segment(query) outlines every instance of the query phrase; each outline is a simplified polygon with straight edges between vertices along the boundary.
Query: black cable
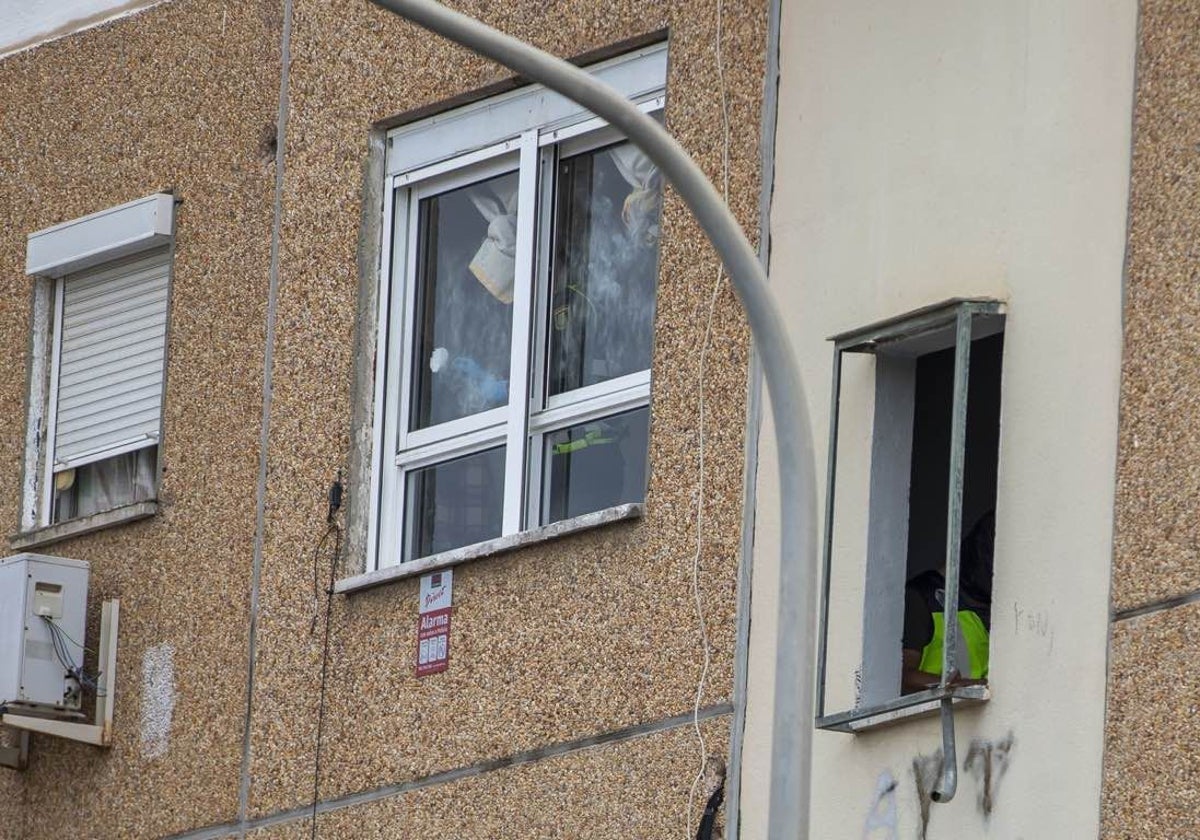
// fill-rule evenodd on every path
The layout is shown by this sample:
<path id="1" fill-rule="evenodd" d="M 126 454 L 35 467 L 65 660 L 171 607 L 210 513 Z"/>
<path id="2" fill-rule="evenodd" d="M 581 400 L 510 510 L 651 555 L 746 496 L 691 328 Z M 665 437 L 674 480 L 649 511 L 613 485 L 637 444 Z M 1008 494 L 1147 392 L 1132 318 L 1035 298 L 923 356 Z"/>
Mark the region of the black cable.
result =
<path id="1" fill-rule="evenodd" d="M 316 632 L 319 615 L 317 609 L 319 601 L 319 560 L 330 535 L 337 528 L 336 523 L 331 522 L 326 529 L 313 551 L 312 562 L 312 588 L 313 610 L 312 622 L 310 628 L 310 636 Z"/>
<path id="2" fill-rule="evenodd" d="M 717 813 L 723 801 L 725 790 L 725 782 L 723 774 L 720 783 L 710 796 L 707 802 L 696 836 L 696 840 L 712 840 L 714 829 L 715 831 Z"/>
<path id="3" fill-rule="evenodd" d="M 312 561 L 312 576 L 313 618 L 310 630 L 310 635 L 315 633 L 318 618 L 317 607 L 319 596 L 319 559 L 329 537 L 337 528 L 336 516 L 342 504 L 344 494 L 341 469 L 339 468 L 335 481 L 331 484 L 328 494 L 327 517 L 326 515 L 327 528 L 314 549 Z"/>
<path id="4" fill-rule="evenodd" d="M 330 532 L 334 533 L 334 549 L 330 559 L 328 584 L 326 591 L 325 620 L 314 763 L 314 778 L 311 817 L 311 838 L 317 838 L 317 814 L 320 784 L 320 764 L 328 678 L 329 654 L 333 596 L 341 544 L 341 530 L 337 522 L 336 515 L 341 506 L 343 494 L 340 468 L 336 479 L 329 491 L 327 517 L 328 526 L 318 546 L 317 552 L 327 540 Z M 316 565 L 317 553 L 314 551 L 314 598 L 316 593 Z M 316 619 L 314 614 L 314 629 Z"/>
<path id="5" fill-rule="evenodd" d="M 99 674 L 92 676 L 82 666 L 76 663 L 68 645 L 72 644 L 84 651 L 89 650 L 74 640 L 49 616 L 40 616 L 47 626 L 55 654 L 60 664 L 83 688 L 87 688 L 99 694 L 98 678 Z"/>
<path id="6" fill-rule="evenodd" d="M 97 652 L 77 641 L 65 632 L 62 627 L 49 616 L 40 616 L 45 620 L 53 624 L 64 638 L 83 651 L 95 654 Z"/>
<path id="7" fill-rule="evenodd" d="M 311 826 L 311 837 L 315 839 L 317 835 L 317 809 L 319 800 L 320 768 L 321 751 L 325 711 L 329 658 L 329 648 L 332 608 L 337 561 L 340 551 L 340 529 L 334 524 L 335 544 L 334 552 L 330 565 L 329 583 L 326 593 L 325 621 L 318 709 L 316 743 L 314 761 L 314 781 Z"/>

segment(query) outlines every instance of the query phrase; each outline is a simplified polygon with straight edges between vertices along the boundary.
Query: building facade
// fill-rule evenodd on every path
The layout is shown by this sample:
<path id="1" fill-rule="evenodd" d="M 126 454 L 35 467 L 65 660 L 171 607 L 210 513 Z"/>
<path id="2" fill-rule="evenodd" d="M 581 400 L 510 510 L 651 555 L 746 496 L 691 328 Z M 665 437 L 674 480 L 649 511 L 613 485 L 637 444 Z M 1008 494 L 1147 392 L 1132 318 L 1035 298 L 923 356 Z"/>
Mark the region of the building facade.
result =
<path id="1" fill-rule="evenodd" d="M 89 562 L 87 647 L 98 639 L 101 601 L 121 600 L 109 747 L 0 729 L 5 753 L 25 768 L 0 768 L 0 837 L 512 837 L 768 837 L 770 822 L 780 516 L 774 429 L 744 316 L 703 233 L 651 164 L 610 127 L 568 102 L 363 0 L 181 0 L 126 4 L 80 1 L 38 19 L 36 4 L 0 4 L 0 283 L 6 284 L 0 341 L 12 363 L 0 381 L 9 548 Z M 1200 8 L 1185 0 L 1055 0 L 1038 4 L 763 2 L 513 2 L 454 6 L 590 70 L 663 122 L 706 171 L 762 253 L 789 326 L 813 424 L 822 583 L 804 606 L 818 626 L 809 836 L 816 838 L 1170 838 L 1200 835 L 1192 730 L 1197 691 L 1185 646 L 1196 635 L 1196 342 L 1200 153 Z M 934 571 L 970 576 L 957 545 L 994 516 L 985 656 L 955 698 L 903 693 L 907 579 Z M 954 755 L 942 723 L 952 708 Z"/>
<path id="2" fill-rule="evenodd" d="M 921 8 L 800 2 L 786 5 L 782 17 L 779 127 L 771 227 L 772 281 L 795 319 L 793 336 L 813 414 L 822 518 L 833 504 L 819 545 L 830 545 L 826 578 L 811 604 L 824 628 L 825 663 L 816 675 L 827 718 L 814 734 L 811 831 L 813 837 L 1190 837 L 1198 833 L 1191 720 L 1196 688 L 1184 652 L 1192 631 L 1196 557 L 1190 520 L 1196 459 L 1188 426 L 1195 369 L 1196 115 L 1197 9 L 1190 3 L 925 4 Z M 946 463 L 926 465 L 919 431 L 925 412 L 951 414 L 950 392 L 933 387 L 936 352 L 955 343 L 905 316 L 956 298 L 988 301 L 1002 313 L 1002 350 L 987 346 L 1001 327 L 975 325 L 970 356 L 962 510 L 963 534 L 989 505 L 996 512 L 987 700 L 955 705 L 957 794 L 939 803 L 945 752 L 936 703 L 922 715 L 879 711 L 899 690 L 902 577 L 949 557 L 941 525 L 924 541 L 930 495 L 946 517 Z M 777 546 L 770 431 L 760 437 L 745 780 L 769 772 Z M 768 813 L 765 785 L 743 786 L 741 830 L 762 837 Z M 977 376 L 998 381 L 998 408 L 976 392 Z M 836 348 L 845 348 L 836 399 L 829 375 Z M 990 438 L 970 418 L 996 412 Z"/>
<path id="3" fill-rule="evenodd" d="M 732 730 L 749 348 L 746 324 L 710 248 L 682 205 L 613 135 L 559 100 L 521 90 L 509 73 L 364 2 L 154 3 L 0 59 L 3 243 L 10 371 L 2 390 L 11 416 L 53 418 L 62 431 L 13 422 L 6 461 L 11 548 L 89 561 L 89 642 L 95 642 L 100 601 L 121 599 L 112 747 L 34 734 L 25 771 L 2 774 L 3 837 L 308 836 L 315 796 L 320 836 L 668 836 L 693 827 L 719 781 Z M 478 4 L 466 10 L 612 79 L 665 122 L 728 192 L 744 227 L 758 227 L 767 5 L 648 4 Z M 95 226 L 98 212 L 137 233 L 128 204 L 165 195 L 169 222 L 153 254 L 169 267 L 169 302 L 159 334 L 161 411 L 150 410 L 128 456 L 112 441 L 76 454 L 68 444 L 68 399 L 45 405 L 39 370 L 67 381 L 76 319 L 56 315 L 98 270 L 127 271 L 122 235 L 85 249 L 59 225 Z M 419 575 L 400 561 L 433 556 L 455 571 L 448 669 L 418 677 Z M 87 488 L 108 476 L 110 460 L 150 458 L 149 488 L 122 484 L 115 514 Z M 503 375 L 503 356 L 544 351 L 553 377 Z M 425 296 L 397 315 L 380 301 L 381 293 Z M 515 312 L 497 346 L 485 319 Z M 527 221 L 559 231 L 554 242 L 531 241 Z M 30 261 L 30 234 L 53 252 L 45 265 Z M 340 475 L 344 502 L 329 519 L 329 489 Z M 510 443 L 541 468 L 494 454 Z M 506 410 L 540 389 L 538 412 Z M 474 374 L 473 390 L 487 405 L 460 403 Z M 638 252 L 637 264 L 604 262 Z"/>

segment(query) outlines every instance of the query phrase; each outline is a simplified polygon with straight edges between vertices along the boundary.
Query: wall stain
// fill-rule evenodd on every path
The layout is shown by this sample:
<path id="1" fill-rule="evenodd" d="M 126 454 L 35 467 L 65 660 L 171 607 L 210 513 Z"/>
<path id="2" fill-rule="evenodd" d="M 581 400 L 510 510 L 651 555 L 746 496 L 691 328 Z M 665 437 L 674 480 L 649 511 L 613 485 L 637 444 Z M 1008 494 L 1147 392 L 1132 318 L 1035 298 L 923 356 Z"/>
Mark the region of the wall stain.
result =
<path id="1" fill-rule="evenodd" d="M 912 771 L 915 783 L 918 800 L 920 817 L 920 840 L 927 840 L 927 835 L 932 799 L 932 793 L 941 776 L 944 758 L 941 748 L 931 755 L 918 756 L 912 760 Z"/>
<path id="2" fill-rule="evenodd" d="M 884 770 L 879 776 L 871 807 L 868 813 L 863 832 L 863 840 L 898 840 L 898 814 L 896 798 L 897 781 L 889 770 Z"/>
<path id="3" fill-rule="evenodd" d="M 140 717 L 140 744 L 142 757 L 149 759 L 163 758 L 168 751 L 174 710 L 177 698 L 174 663 L 174 647 L 167 642 L 149 648 L 143 653 L 142 670 L 143 678 Z"/>
<path id="4" fill-rule="evenodd" d="M 994 807 L 995 798 L 1001 781 L 1009 767 L 1011 754 L 1015 741 L 1014 734 L 1010 731 L 1003 739 L 996 741 L 973 739 L 963 763 L 963 770 L 974 777 L 978 786 L 977 805 L 985 820 L 990 817 Z"/>

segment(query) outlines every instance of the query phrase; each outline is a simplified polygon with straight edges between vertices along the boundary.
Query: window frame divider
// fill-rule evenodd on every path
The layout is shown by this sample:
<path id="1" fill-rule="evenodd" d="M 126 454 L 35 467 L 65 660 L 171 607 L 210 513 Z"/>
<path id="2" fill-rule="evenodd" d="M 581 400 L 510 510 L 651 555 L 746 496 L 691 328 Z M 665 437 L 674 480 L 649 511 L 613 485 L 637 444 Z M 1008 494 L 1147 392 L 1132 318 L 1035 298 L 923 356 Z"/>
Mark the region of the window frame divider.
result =
<path id="1" fill-rule="evenodd" d="M 379 276 L 376 331 L 376 358 L 374 382 L 370 503 L 372 512 L 368 517 L 367 554 L 365 566 L 369 571 L 382 566 L 382 546 L 388 543 L 395 526 L 395 518 L 384 509 L 385 503 L 394 498 L 398 472 L 390 462 L 394 459 L 399 418 L 397 411 L 387 411 L 392 395 L 399 363 L 399 348 L 404 335 L 393 335 L 391 327 L 396 323 L 396 299 L 404 297 L 405 287 L 395 293 L 394 284 L 398 245 L 395 240 L 397 186 L 394 176 L 385 178 L 381 237 L 378 272 Z M 407 213 L 407 197 L 403 212 Z"/>
<path id="2" fill-rule="evenodd" d="M 523 143 L 522 137 L 518 136 L 471 151 L 468 151 L 415 170 L 396 174 L 391 178 L 393 190 L 402 187 L 414 187 L 422 196 L 433 195 L 453 190 L 489 177 L 475 174 L 471 169 L 479 165 L 515 152 L 519 152 Z M 451 180 L 430 191 L 421 190 L 419 184 L 441 178 L 448 175 Z M 497 167 L 496 174 L 501 174 L 505 169 Z M 453 177 L 456 172 L 462 177 Z"/>
<path id="3" fill-rule="evenodd" d="M 530 413 L 531 337 L 534 289 L 536 282 L 534 263 L 537 227 L 540 158 L 537 129 L 529 129 L 521 134 L 518 176 L 517 224 L 514 294 L 511 330 L 512 335 L 506 437 L 503 509 L 501 535 L 505 536 L 521 532 L 525 521 L 526 479 L 529 417 Z"/>

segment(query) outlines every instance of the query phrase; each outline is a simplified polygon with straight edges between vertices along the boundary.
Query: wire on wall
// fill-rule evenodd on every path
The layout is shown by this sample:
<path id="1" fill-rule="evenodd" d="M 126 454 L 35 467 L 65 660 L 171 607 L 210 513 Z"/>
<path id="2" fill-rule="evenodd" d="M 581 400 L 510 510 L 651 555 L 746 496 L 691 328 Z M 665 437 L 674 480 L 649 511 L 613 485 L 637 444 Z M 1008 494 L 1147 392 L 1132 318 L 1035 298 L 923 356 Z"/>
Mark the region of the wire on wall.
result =
<path id="1" fill-rule="evenodd" d="M 315 633 L 318 619 L 318 583 L 320 558 L 332 535 L 333 548 L 329 558 L 328 582 L 325 590 L 324 623 L 316 739 L 314 756 L 313 791 L 311 814 L 311 838 L 316 838 L 318 830 L 317 815 L 320 792 L 321 754 L 328 676 L 330 637 L 334 588 L 341 548 L 341 530 L 337 517 L 342 504 L 343 494 L 342 474 L 340 468 L 335 479 L 329 490 L 325 531 L 313 551 L 313 596 L 314 602 L 313 617 L 310 635 Z"/>
<path id="2" fill-rule="evenodd" d="M 693 703 L 693 724 L 700 755 L 699 767 L 688 794 L 686 817 L 686 839 L 692 840 L 692 816 L 697 789 L 704 778 L 708 765 L 707 745 L 701 728 L 699 715 L 711 663 L 711 647 L 700 587 L 700 564 L 703 547 L 703 517 L 705 498 L 705 422 L 706 406 L 704 393 L 705 365 L 711 337 L 716 305 L 724 277 L 723 265 L 719 262 L 709 303 L 699 363 L 698 445 L 699 457 L 697 490 L 696 545 L 692 567 L 692 586 L 703 654 L 702 665 Z M 723 61 L 723 0 L 716 0 L 716 30 L 714 47 L 722 118 L 722 199 L 728 204 L 729 193 L 730 123 L 728 94 Z"/>

